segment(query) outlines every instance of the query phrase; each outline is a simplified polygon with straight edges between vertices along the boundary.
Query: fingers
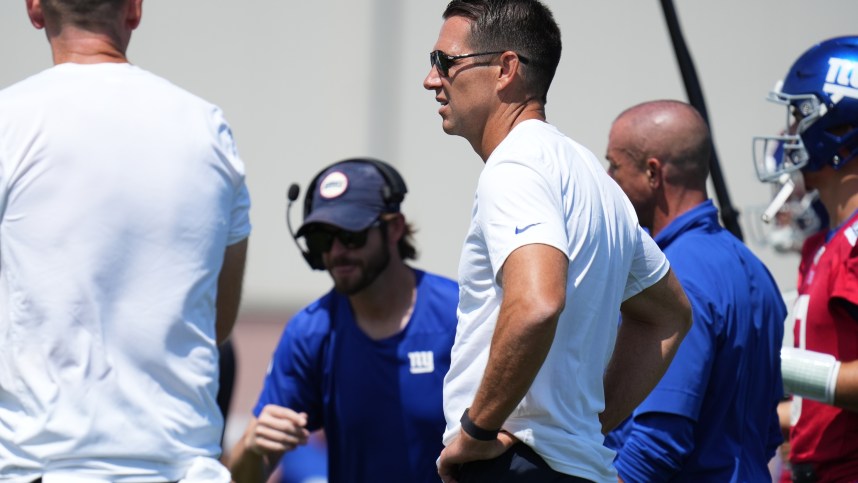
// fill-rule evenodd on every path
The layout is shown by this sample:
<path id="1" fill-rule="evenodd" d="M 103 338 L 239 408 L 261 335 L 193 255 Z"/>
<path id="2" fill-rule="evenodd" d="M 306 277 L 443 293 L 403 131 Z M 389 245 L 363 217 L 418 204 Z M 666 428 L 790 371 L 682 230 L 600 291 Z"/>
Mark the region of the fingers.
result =
<path id="1" fill-rule="evenodd" d="M 460 465 L 451 463 L 447 453 L 448 453 L 447 449 L 443 450 L 439 459 L 438 468 L 438 473 L 443 483 L 459 483 L 455 476 Z"/>
<path id="2" fill-rule="evenodd" d="M 513 435 L 505 431 L 501 431 L 495 441 L 479 441 L 469 437 L 466 433 L 460 433 L 442 452 L 438 460 L 438 473 L 443 483 L 457 483 L 462 464 L 473 461 L 494 459 L 503 454 L 520 441 Z"/>
<path id="3" fill-rule="evenodd" d="M 501 454 L 519 442 L 519 441 L 515 436 L 508 432 L 503 429 L 498 435 L 497 439 L 500 441 L 503 447 L 503 451 Z"/>
<path id="4" fill-rule="evenodd" d="M 256 421 L 253 429 L 249 432 L 246 444 L 250 449 L 260 454 L 269 453 L 281 453 L 292 450 L 297 446 L 307 442 L 310 433 L 305 427 L 307 423 L 307 415 L 303 413 L 298 413 L 288 408 L 274 405 L 266 405 Z"/>

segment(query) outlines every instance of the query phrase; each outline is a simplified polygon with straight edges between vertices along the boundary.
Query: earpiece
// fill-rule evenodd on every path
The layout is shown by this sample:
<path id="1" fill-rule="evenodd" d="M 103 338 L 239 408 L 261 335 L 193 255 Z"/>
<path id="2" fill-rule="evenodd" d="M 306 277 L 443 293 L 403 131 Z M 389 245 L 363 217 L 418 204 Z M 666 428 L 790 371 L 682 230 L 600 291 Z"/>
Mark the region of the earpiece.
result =
<path id="1" fill-rule="evenodd" d="M 324 266 L 320 256 L 315 256 L 308 251 L 302 248 L 294 231 L 291 224 L 291 209 L 292 205 L 298 198 L 300 191 L 298 184 L 292 183 L 288 190 L 287 196 L 288 200 L 286 216 L 287 227 L 299 251 L 307 263 L 315 270 L 323 270 Z"/>

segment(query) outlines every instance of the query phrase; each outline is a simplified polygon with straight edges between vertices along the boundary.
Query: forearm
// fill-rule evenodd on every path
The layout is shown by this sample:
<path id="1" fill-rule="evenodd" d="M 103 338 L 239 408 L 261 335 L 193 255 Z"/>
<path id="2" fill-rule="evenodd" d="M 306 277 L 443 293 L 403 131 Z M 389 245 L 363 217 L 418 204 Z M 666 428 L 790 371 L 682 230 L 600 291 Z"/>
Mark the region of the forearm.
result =
<path id="1" fill-rule="evenodd" d="M 216 304 L 216 334 L 218 344 L 222 344 L 230 335 L 237 319 L 240 304 L 248 241 L 245 239 L 226 248 L 223 264 L 218 279 L 218 290 Z"/>
<path id="2" fill-rule="evenodd" d="M 858 412 L 858 360 L 847 362 L 841 362 L 835 390 L 834 405 L 838 407 L 852 411 Z"/>
<path id="3" fill-rule="evenodd" d="M 568 260 L 562 252 L 550 246 L 536 244 L 520 247 L 511 253 L 503 267 L 503 295 L 485 372 L 469 412 L 470 419 L 479 426 L 486 429 L 499 429 L 530 388 L 551 347 L 560 315 L 565 305 Z"/>
<path id="4" fill-rule="evenodd" d="M 245 444 L 248 434 L 246 433 L 233 448 L 230 453 L 229 463 L 229 467 L 234 483 L 260 483 L 265 481 L 266 475 L 266 469 L 265 459 L 262 455 L 250 450 L 250 448 Z"/>
<path id="5" fill-rule="evenodd" d="M 648 395 L 663 376 L 691 325 L 691 307 L 684 292 L 671 271 L 660 281 L 625 302 L 622 307 L 623 319 L 620 325 L 613 353 L 604 376 L 605 400 L 605 411 L 599 415 L 605 434 L 625 419 Z"/>
<path id="6" fill-rule="evenodd" d="M 556 329 L 557 316 L 527 319 L 514 308 L 501 311 L 492 341 L 491 349 L 485 373 L 468 415 L 480 427 L 493 429 L 500 428 L 530 388 L 550 349 Z"/>
<path id="7" fill-rule="evenodd" d="M 603 426 L 603 432 L 609 431 L 625 419 L 649 394 L 664 374 L 682 339 L 681 335 L 674 331 L 655 331 L 643 325 L 627 323 L 621 323 L 614 351 L 604 378 L 605 394 L 605 410 L 600 416 Z"/>

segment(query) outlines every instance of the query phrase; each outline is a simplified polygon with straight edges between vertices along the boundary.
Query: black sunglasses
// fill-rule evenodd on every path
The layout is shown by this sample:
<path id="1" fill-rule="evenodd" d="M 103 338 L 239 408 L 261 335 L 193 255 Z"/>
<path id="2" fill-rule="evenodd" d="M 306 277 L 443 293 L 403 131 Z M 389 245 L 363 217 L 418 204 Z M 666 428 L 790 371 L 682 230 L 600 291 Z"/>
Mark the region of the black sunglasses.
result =
<path id="1" fill-rule="evenodd" d="M 372 228 L 382 225 L 382 220 L 377 220 L 364 230 L 356 232 L 338 229 L 332 229 L 325 227 L 319 227 L 309 230 L 304 236 L 307 247 L 310 253 L 320 254 L 328 252 L 332 247 L 335 238 L 345 247 L 349 249 L 358 249 L 363 247 L 367 241 L 369 232 Z"/>
<path id="2" fill-rule="evenodd" d="M 431 52 L 430 53 L 430 67 L 437 67 L 440 74 L 446 77 L 449 73 L 449 69 L 457 60 L 471 57 L 487 55 L 494 55 L 502 53 L 507 51 L 500 51 L 484 52 L 456 55 L 449 55 L 440 50 L 436 50 Z M 516 53 L 522 63 L 526 64 L 528 62 L 526 58 Z"/>
<path id="3" fill-rule="evenodd" d="M 457 55 L 449 55 L 440 50 L 436 50 L 430 53 L 430 68 L 436 66 L 440 74 L 446 77 L 449 73 L 449 69 L 457 60 L 465 58 L 487 55 L 493 55 L 502 53 L 506 51 L 483 52 Z"/>

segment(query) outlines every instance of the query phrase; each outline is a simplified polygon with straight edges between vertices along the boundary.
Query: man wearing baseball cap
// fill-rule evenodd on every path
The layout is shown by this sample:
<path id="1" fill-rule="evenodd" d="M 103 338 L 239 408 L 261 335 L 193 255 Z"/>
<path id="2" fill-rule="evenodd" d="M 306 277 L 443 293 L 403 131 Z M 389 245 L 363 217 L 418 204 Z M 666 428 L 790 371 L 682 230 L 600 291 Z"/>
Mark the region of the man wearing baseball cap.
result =
<path id="1" fill-rule="evenodd" d="M 328 446 L 328 477 L 330 482 L 437 482 L 436 457 L 442 448 L 441 436 L 445 427 L 441 391 L 455 333 L 458 286 L 451 280 L 410 267 L 405 261 L 417 257 L 411 238 L 413 231 L 399 208 L 407 189 L 397 170 L 379 160 L 358 158 L 339 162 L 325 168 L 311 182 L 304 200 L 304 221 L 295 236 L 304 240 L 303 256 L 312 268 L 329 271 L 335 288 L 299 312 L 289 321 L 273 356 L 252 420 L 231 454 L 231 468 L 235 482 L 264 481 L 283 453 L 305 444 L 311 431 L 324 428 Z M 289 199 L 297 199 L 297 188 L 292 188 Z"/>

